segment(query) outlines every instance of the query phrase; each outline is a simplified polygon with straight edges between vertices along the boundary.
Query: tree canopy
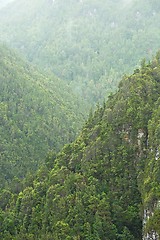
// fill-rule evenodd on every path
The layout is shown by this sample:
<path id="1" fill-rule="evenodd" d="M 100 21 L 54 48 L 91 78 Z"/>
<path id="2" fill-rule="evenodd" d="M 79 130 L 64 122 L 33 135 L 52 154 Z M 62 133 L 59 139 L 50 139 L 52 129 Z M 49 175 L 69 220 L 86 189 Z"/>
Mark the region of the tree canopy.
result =
<path id="1" fill-rule="evenodd" d="M 133 74 L 129 76 L 125 76 L 120 83 L 117 92 L 109 97 L 108 101 L 101 106 L 97 106 L 96 111 L 90 115 L 81 132 L 77 139 L 72 143 L 65 145 L 63 149 L 56 155 L 51 153 L 46 160 L 46 164 L 40 167 L 34 177 L 29 176 L 25 178 L 20 189 L 16 192 L 11 187 L 3 190 L 0 197 L 1 211 L 0 216 L 3 221 L 1 221 L 1 237 L 4 239 L 62 239 L 118 240 L 123 239 L 138 240 L 142 239 L 142 228 L 143 210 L 152 211 L 152 215 L 146 225 L 146 232 L 151 233 L 155 231 L 160 234 L 159 221 L 159 186 L 160 182 L 159 173 L 159 117 L 160 67 L 159 53 L 150 63 L 143 63 L 141 68 L 135 70 Z"/>
<path id="2" fill-rule="evenodd" d="M 94 104 L 102 100 L 117 88 L 119 80 L 124 73 L 132 72 L 134 68 L 140 65 L 140 59 L 145 58 L 150 60 L 160 47 L 160 7 L 158 1 L 142 0 L 133 0 L 129 1 L 121 0 L 117 1 L 109 0 L 69 0 L 65 1 L 59 0 L 51 1 L 53 0 L 27 0 L 16 0 L 6 8 L 3 8 L 0 13 L 0 39 L 17 48 L 32 62 L 39 65 L 44 69 L 48 68 L 61 78 L 71 85 L 74 92 L 87 100 L 90 104 Z"/>
<path id="3" fill-rule="evenodd" d="M 4 184 L 4 180 L 8 181 L 15 176 L 22 177 L 29 171 L 35 171 L 37 168 L 43 161 L 49 150 L 59 151 L 65 143 L 68 143 L 74 140 L 78 133 L 84 121 L 86 115 L 84 103 L 74 95 L 71 89 L 61 80 L 50 73 L 43 73 L 23 60 L 14 52 L 2 45 L 0 47 L 0 134 L 1 138 L 0 149 L 0 178 L 1 180 L 0 187 Z"/>

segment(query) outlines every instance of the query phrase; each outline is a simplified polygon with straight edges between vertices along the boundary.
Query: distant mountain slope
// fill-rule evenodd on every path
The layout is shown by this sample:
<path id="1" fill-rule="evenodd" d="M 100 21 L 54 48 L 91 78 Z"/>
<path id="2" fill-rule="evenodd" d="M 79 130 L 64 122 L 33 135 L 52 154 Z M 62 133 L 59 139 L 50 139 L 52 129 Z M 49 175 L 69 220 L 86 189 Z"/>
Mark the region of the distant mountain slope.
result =
<path id="1" fill-rule="evenodd" d="M 30 176 L 23 183 L 20 190 L 15 185 L 13 189 L 4 189 L 0 196 L 0 203 L 1 209 L 0 216 L 2 220 L 1 231 L 0 236 L 4 239 L 29 239 L 34 240 L 47 239 L 62 240 L 66 239 L 71 240 L 75 239 L 92 240 L 141 240 L 143 235 L 143 239 L 159 239 L 154 237 L 160 235 L 160 210 L 159 206 L 160 198 L 160 176 L 159 178 L 160 160 L 159 155 L 160 147 L 159 143 L 160 137 L 159 113 L 160 99 L 160 54 L 159 52 L 150 64 L 143 63 L 140 69 L 136 69 L 131 76 L 125 76 L 119 85 L 119 88 L 116 94 L 110 96 L 108 101 L 101 107 L 98 107 L 94 114 L 90 113 L 90 116 L 77 140 L 70 144 L 66 145 L 63 149 L 57 156 L 51 154 L 46 160 L 46 165 L 41 167 L 34 178 Z M 142 231 L 142 219 L 145 226 L 144 231 Z M 19 190 L 20 194 L 16 194 Z M 147 237 L 144 236 L 148 233 Z"/>
<path id="2" fill-rule="evenodd" d="M 80 105 L 83 106 L 65 83 L 51 74 L 45 77 L 45 73 L 40 72 L 25 62 L 13 52 L 3 46 L 0 46 L 0 134 L 1 138 L 0 149 L 0 178 L 5 179 L 10 179 L 15 176 L 23 177 L 27 171 L 33 171 L 39 166 L 49 150 L 53 148 L 56 152 L 67 142 L 73 141 L 81 126 L 84 120 L 84 114 L 85 108 L 81 109 Z M 1 184 L 4 183 L 2 179 Z"/>
<path id="3" fill-rule="evenodd" d="M 49 68 L 59 77 L 65 79 L 72 87 L 76 93 L 80 95 L 91 103 L 94 103 L 104 98 L 108 92 L 113 91 L 117 87 L 120 77 L 123 73 L 130 72 L 138 64 L 140 59 L 144 57 L 150 59 L 160 46 L 160 6 L 159 1 L 141 0 L 134 0 L 128 1 L 122 0 L 118 1 L 108 0 L 70 0 L 66 1 L 58 0 L 50 1 L 52 0 L 27 0 L 16 0 L 12 5 L 0 13 L 0 39 L 7 42 L 21 50 L 28 58 L 28 59 L 44 68 Z"/>

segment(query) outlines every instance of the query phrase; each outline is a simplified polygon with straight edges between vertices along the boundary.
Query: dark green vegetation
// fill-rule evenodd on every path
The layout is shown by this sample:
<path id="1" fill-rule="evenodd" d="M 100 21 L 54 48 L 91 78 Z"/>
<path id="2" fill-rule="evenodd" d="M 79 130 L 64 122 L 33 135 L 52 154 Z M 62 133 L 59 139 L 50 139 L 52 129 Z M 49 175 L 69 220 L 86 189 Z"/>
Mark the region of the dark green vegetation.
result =
<path id="1" fill-rule="evenodd" d="M 29 176 L 20 184 L 12 186 L 2 191 L 0 197 L 1 212 L 0 217 L 1 238 L 17 240 L 26 239 L 83 240 L 138 240 L 142 239 L 142 227 L 143 209 L 149 209 L 155 212 L 147 223 L 146 228 L 148 232 L 155 230 L 160 234 L 160 212 L 159 208 L 160 190 L 160 175 L 159 171 L 160 163 L 159 153 L 160 139 L 160 94 L 160 54 L 157 55 L 150 64 L 143 62 L 141 68 L 135 70 L 131 76 L 125 76 L 119 85 L 119 88 L 116 94 L 110 96 L 108 100 L 102 107 L 98 107 L 95 113 L 90 113 L 90 116 L 77 140 L 70 144 L 64 146 L 63 150 L 56 156 L 51 154 L 46 160 L 46 164 L 39 169 L 34 177 Z"/>
<path id="2" fill-rule="evenodd" d="M 150 59 L 160 46 L 160 4 L 158 0 L 87 0 L 21 0 L 15 0 L 12 5 L 0 12 L 0 39 L 6 41 L 14 47 L 18 48 L 30 61 L 35 63 L 43 68 L 49 68 L 59 77 L 66 80 L 72 87 L 74 91 L 92 104 L 105 98 L 108 93 L 116 89 L 118 84 L 118 80 L 124 72 L 127 73 L 133 70 L 141 58 L 145 57 Z"/>
<path id="3" fill-rule="evenodd" d="M 150 58 L 160 46 L 160 4 L 158 0 L 53 0 L 16 0 L 12 3 L 0 0 L 0 40 L 17 49 L 32 63 L 40 67 L 41 71 L 27 63 L 4 46 L 0 46 L 0 186 L 0 239 L 9 240 L 52 240 L 142 240 L 142 235 L 147 233 L 151 236 L 154 230 L 160 236 L 160 52 L 150 63 L 142 62 L 140 70 L 137 68 L 131 76 L 124 76 L 116 93 L 110 96 L 103 106 L 98 106 L 95 112 L 91 111 L 87 122 L 78 138 L 73 142 L 83 121 L 84 105 L 75 95 L 81 96 L 90 106 L 106 97 L 108 93 L 116 89 L 121 75 L 129 72 L 138 64 L 141 57 Z M 145 223 L 144 233 L 142 233 L 142 226 L 143 218 Z M 69 142 L 61 151 L 57 153 L 64 144 Z M 38 168 L 38 172 L 33 173 Z"/>
<path id="4" fill-rule="evenodd" d="M 85 108 L 80 100 L 74 95 L 69 87 L 61 80 L 51 74 L 47 77 L 35 68 L 25 62 L 13 52 L 3 46 L 0 46 L 0 134 L 1 138 L 0 147 L 0 187 L 4 186 L 4 178 L 7 182 L 15 176 L 22 177 L 29 171 L 34 171 L 41 164 L 49 150 L 59 151 L 64 144 L 73 141 L 84 121 L 84 114 Z"/>
<path id="5" fill-rule="evenodd" d="M 156 109 L 153 113 L 153 116 L 149 123 L 149 147 L 150 149 L 145 168 L 144 182 L 143 193 L 142 195 L 144 200 L 144 205 L 146 209 L 149 209 L 149 214 L 150 218 L 146 226 L 146 232 L 152 232 L 152 228 L 153 229 L 159 234 L 160 237 L 160 97 L 158 102 L 157 100 L 156 106 L 157 104 Z"/>

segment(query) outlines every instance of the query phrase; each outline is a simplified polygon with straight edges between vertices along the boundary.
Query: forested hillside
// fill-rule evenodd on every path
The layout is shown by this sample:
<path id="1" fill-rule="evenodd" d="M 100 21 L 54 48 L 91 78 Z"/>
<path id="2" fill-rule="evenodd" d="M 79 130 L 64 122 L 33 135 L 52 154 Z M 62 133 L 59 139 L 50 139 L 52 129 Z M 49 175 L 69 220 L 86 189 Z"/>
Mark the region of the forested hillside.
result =
<path id="1" fill-rule="evenodd" d="M 158 102 L 157 100 L 156 106 L 157 104 L 156 109 L 153 113 L 153 116 L 149 123 L 149 140 L 148 138 L 149 146 L 149 151 L 147 160 L 145 166 L 144 177 L 144 181 L 142 191 L 142 195 L 144 203 L 144 218 L 146 222 L 146 226 L 145 233 L 149 232 L 150 237 L 154 237 L 152 236 L 155 235 L 157 239 L 159 239 L 160 233 L 160 97 Z M 159 234 L 152 234 L 156 232 Z"/>
<path id="2" fill-rule="evenodd" d="M 8 181 L 15 176 L 22 177 L 29 171 L 35 171 L 37 168 L 43 161 L 49 150 L 59 151 L 65 143 L 73 141 L 84 121 L 84 115 L 86 115 L 84 104 L 74 95 L 69 87 L 61 80 L 51 74 L 38 71 L 35 67 L 32 67 L 13 52 L 1 44 L 0 49 L 0 134 L 1 138 L 0 147 L 0 187 L 4 185 L 4 180 Z"/>
<path id="3" fill-rule="evenodd" d="M 160 235 L 160 52 L 153 56 L 160 46 L 160 1 L 155 0 L 16 0 L 0 0 L 0 42 L 0 77 L 0 235 L 0 239 L 9 240 L 147 240 L 158 240 Z M 91 106 L 98 102 L 96 110 L 90 111 L 88 119 L 80 132 L 82 126 Z M 18 52 L 12 51 L 6 44 L 13 49 Z M 132 75 L 128 74 L 135 69 Z"/>
<path id="4" fill-rule="evenodd" d="M 15 0 L 11 6 L 0 11 L 0 39 L 7 42 L 21 51 L 30 61 L 35 63 L 44 68 L 49 68 L 59 77 L 66 80 L 72 87 L 74 91 L 92 104 L 106 97 L 106 95 L 116 89 L 120 78 L 123 73 L 130 72 L 137 65 L 139 65 L 139 60 L 144 58 L 150 59 L 155 52 L 160 48 L 160 3 L 156 0 L 121 0 L 117 1 L 109 0 L 53 0 Z"/>
<path id="5" fill-rule="evenodd" d="M 0 196 L 1 211 L 0 215 L 1 219 L 1 231 L 0 235 L 2 239 L 34 239 L 71 240 L 75 239 L 92 240 L 142 240 L 142 234 L 149 234 L 147 238 L 160 233 L 160 210 L 159 206 L 160 196 L 160 180 L 159 176 L 160 162 L 159 153 L 160 141 L 160 93 L 160 53 L 149 63 L 144 62 L 139 70 L 137 68 L 131 76 L 125 76 L 120 83 L 117 92 L 109 97 L 108 101 L 101 107 L 98 107 L 95 113 L 91 112 L 89 118 L 77 140 L 70 144 L 64 146 L 63 150 L 56 156 L 51 154 L 46 160 L 46 164 L 39 169 L 34 178 L 29 177 L 25 179 L 21 185 L 21 189 L 16 189 L 11 187 L 3 190 Z M 142 233 L 142 220 L 145 222 L 144 233 Z"/>

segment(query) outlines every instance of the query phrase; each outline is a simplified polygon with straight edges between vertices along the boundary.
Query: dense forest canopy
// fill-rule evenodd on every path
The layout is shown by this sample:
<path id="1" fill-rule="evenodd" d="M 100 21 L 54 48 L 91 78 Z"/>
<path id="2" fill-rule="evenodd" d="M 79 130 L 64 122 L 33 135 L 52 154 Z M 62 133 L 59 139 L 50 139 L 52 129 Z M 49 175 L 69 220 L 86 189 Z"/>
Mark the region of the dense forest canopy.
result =
<path id="1" fill-rule="evenodd" d="M 9 240 L 120 240 L 158 240 L 160 235 L 160 52 L 156 52 L 160 46 L 160 2 L 156 0 L 49 0 L 0 0 L 0 68 L 0 229 L 0 239 Z M 94 110 L 88 111 L 92 105 Z M 88 120 L 84 122 L 88 113 Z"/>
<path id="2" fill-rule="evenodd" d="M 85 110 L 86 108 L 80 99 L 75 96 L 70 88 L 61 80 L 56 77 L 52 74 L 47 74 L 47 77 L 43 71 L 43 73 L 23 60 L 14 52 L 2 45 L 0 45 L 0 134 L 1 138 L 0 149 L 0 188 L 4 183 L 4 179 L 9 180 L 16 176 L 22 177 L 29 171 L 34 171 L 43 161 L 49 150 L 59 151 L 65 143 L 73 141 L 84 121 L 86 113 Z"/>
<path id="3" fill-rule="evenodd" d="M 4 8 L 0 13 L 0 40 L 6 41 L 14 47 L 18 48 L 30 61 L 35 63 L 43 68 L 49 68 L 59 77 L 66 80 L 72 87 L 76 94 L 80 94 L 81 96 L 92 104 L 103 99 L 111 92 L 117 88 L 119 80 L 124 73 L 131 72 L 139 63 L 140 59 L 145 58 L 150 59 L 160 47 L 160 5 L 158 1 L 143 0 L 139 1 L 135 0 L 130 1 L 122 0 L 118 1 L 108 0 L 69 0 L 65 1 L 59 0 L 33 0 L 15 0 L 8 8 Z"/>
<path id="4" fill-rule="evenodd" d="M 110 96 L 108 101 L 102 107 L 98 107 L 94 114 L 91 113 L 90 116 L 78 138 L 72 143 L 65 145 L 57 156 L 50 154 L 46 160 L 46 162 L 37 172 L 34 176 L 28 176 L 21 184 L 13 185 L 1 192 L 0 198 L 1 237 L 3 239 L 28 239 L 33 240 L 47 239 L 62 240 L 66 239 L 71 240 L 75 239 L 92 240 L 141 240 L 143 234 L 149 234 L 146 239 L 150 239 L 154 235 L 160 234 L 160 211 L 159 204 L 160 196 L 159 159 L 160 135 L 160 106 L 160 55 L 159 52 L 150 64 L 143 62 L 141 69 L 136 69 L 131 76 L 125 76 L 119 85 L 118 92 Z M 143 212 L 151 214 L 145 219 L 146 225 L 142 234 L 142 226 Z"/>

